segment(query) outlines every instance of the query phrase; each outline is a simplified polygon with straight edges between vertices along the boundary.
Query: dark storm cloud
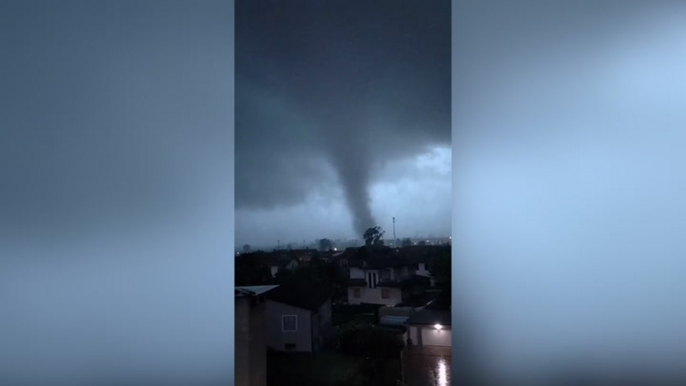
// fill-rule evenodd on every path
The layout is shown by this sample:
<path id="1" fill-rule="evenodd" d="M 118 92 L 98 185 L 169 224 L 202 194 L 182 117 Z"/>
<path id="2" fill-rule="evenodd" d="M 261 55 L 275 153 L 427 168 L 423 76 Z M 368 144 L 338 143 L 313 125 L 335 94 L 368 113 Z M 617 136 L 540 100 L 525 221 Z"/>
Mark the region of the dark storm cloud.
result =
<path id="1" fill-rule="evenodd" d="M 683 133 L 686 80 L 681 69 L 686 63 L 686 44 L 683 23 L 686 8 L 677 2 L 588 2 L 541 2 L 460 2 L 455 11 L 456 60 L 454 105 L 456 132 L 454 152 L 455 193 L 454 222 L 457 252 L 461 257 L 455 292 L 478 320 L 480 350 L 493 370 L 501 370 L 503 375 L 528 375 L 565 370 L 565 365 L 609 372 L 628 370 L 652 374 L 683 369 L 686 312 L 677 304 L 686 290 L 674 272 L 682 272 L 684 217 L 686 206 L 681 193 L 685 183 L 679 172 L 686 163 L 682 149 L 686 141 Z"/>
<path id="2" fill-rule="evenodd" d="M 236 207 L 286 206 L 304 201 L 310 193 L 324 185 L 338 182 L 343 188 L 358 233 L 374 223 L 369 205 L 369 189 L 372 171 L 379 163 L 413 156 L 426 150 L 429 145 L 450 142 L 450 3 L 446 1 L 427 2 L 417 1 L 341 1 L 311 2 L 238 1 L 237 5 L 236 78 L 237 117 L 236 142 L 237 185 Z M 324 177 L 326 166 L 333 169 L 337 178 Z"/>

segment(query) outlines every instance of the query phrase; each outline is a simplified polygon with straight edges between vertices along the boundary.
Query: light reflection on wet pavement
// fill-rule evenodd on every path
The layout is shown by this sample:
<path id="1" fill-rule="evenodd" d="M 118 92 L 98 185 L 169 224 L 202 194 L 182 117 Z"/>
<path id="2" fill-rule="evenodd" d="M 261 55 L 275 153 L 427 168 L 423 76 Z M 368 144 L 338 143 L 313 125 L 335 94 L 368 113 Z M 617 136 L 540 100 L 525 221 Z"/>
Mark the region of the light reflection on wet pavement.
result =
<path id="1" fill-rule="evenodd" d="M 451 381 L 451 357 L 450 348 L 439 348 L 425 349 L 413 348 L 405 351 L 403 357 L 404 381 L 407 386 L 449 386 Z"/>

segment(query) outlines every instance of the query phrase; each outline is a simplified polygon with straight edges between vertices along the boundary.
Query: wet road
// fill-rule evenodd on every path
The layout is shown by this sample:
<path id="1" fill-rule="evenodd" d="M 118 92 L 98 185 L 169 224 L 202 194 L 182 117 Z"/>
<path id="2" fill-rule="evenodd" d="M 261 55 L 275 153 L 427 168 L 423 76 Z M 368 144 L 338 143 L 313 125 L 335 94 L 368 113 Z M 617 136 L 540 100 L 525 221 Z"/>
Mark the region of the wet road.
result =
<path id="1" fill-rule="evenodd" d="M 449 386 L 451 383 L 451 353 L 450 348 L 425 348 L 421 349 L 413 347 L 406 350 L 403 354 L 403 363 L 404 381 L 406 386 Z"/>

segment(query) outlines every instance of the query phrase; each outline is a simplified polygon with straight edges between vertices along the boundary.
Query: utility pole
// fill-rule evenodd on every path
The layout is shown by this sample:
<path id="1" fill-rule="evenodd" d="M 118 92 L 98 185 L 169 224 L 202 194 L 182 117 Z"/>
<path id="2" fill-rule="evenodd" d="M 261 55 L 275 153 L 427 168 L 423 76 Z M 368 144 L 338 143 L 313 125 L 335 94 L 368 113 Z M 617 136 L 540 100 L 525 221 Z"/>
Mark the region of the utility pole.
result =
<path id="1" fill-rule="evenodd" d="M 397 242 L 395 226 L 395 217 L 393 217 L 393 229 L 394 243 L 394 248 L 398 247 L 397 246 Z"/>

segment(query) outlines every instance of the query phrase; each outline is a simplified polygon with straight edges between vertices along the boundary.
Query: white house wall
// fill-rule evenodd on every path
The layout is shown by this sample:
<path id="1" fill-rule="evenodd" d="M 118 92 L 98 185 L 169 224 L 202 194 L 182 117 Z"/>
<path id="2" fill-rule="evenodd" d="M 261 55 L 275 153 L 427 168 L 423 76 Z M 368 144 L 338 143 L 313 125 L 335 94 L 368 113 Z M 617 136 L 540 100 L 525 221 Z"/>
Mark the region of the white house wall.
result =
<path id="1" fill-rule="evenodd" d="M 268 332 L 268 346 L 278 351 L 285 351 L 285 344 L 296 344 L 296 349 L 291 351 L 304 352 L 312 352 L 312 330 L 311 321 L 312 317 L 310 311 L 271 300 L 267 300 Z M 282 315 L 297 315 L 297 332 L 284 332 L 282 329 Z"/>
<path id="2" fill-rule="evenodd" d="M 431 275 L 428 269 L 427 268 L 425 263 L 420 263 L 418 264 L 418 268 L 415 272 L 415 274 L 421 276 L 430 277 Z"/>
<path id="3" fill-rule="evenodd" d="M 450 347 L 452 343 L 452 335 L 450 329 L 436 329 L 432 326 L 428 326 L 421 329 L 422 335 L 422 346 L 435 346 Z"/>
<path id="4" fill-rule="evenodd" d="M 409 327 L 411 328 L 408 328 L 409 336 L 413 344 L 418 344 L 417 329 L 413 327 Z"/>
<path id="5" fill-rule="evenodd" d="M 349 270 L 350 279 L 366 279 L 365 275 L 364 270 L 361 269 L 356 267 L 351 267 Z"/>

